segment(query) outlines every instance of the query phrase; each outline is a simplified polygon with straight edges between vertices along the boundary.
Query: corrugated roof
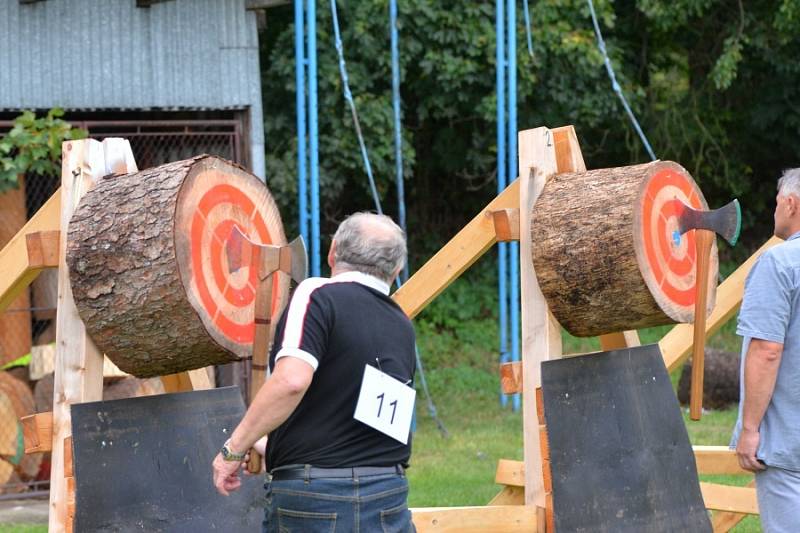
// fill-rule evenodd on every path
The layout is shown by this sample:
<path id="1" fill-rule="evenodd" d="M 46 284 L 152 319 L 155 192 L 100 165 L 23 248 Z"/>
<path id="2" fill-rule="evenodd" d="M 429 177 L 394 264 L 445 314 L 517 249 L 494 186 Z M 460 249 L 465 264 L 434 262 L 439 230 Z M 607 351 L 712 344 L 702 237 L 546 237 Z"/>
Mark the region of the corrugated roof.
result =
<path id="1" fill-rule="evenodd" d="M 254 12 L 245 10 L 245 0 L 173 0 L 154 4 L 149 8 L 136 8 L 136 0 L 47 0 L 30 4 L 20 4 L 18 0 L 0 0 L 0 109 L 49 108 L 58 106 L 70 109 L 212 109 L 260 107 L 260 82 L 257 27 Z"/>

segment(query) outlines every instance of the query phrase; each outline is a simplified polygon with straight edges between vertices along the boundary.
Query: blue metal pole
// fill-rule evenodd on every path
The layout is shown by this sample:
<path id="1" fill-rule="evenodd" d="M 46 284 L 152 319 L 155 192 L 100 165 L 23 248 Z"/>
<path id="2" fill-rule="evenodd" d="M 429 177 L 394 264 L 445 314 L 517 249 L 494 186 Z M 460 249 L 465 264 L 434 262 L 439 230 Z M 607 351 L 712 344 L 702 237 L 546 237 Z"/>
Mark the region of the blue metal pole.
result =
<path id="1" fill-rule="evenodd" d="M 304 19 L 303 0 L 294 0 L 295 43 L 295 54 L 296 102 L 297 153 L 298 169 L 298 194 L 299 230 L 305 242 L 309 242 L 308 219 L 307 160 L 306 113 L 305 80 L 304 25 Z"/>
<path id="2" fill-rule="evenodd" d="M 399 224 L 403 231 L 407 233 L 403 175 L 402 144 L 401 99 L 400 94 L 399 40 L 397 25 L 397 0 L 390 0 L 390 17 L 392 76 L 392 87 L 394 122 L 396 180 Z M 407 261 L 402 272 L 402 282 L 409 278 L 409 266 Z"/>
<path id="3" fill-rule="evenodd" d="M 317 83 L 317 56 L 316 33 L 316 0 L 307 0 L 306 8 L 308 21 L 308 39 L 307 43 L 308 73 L 309 132 L 311 172 L 310 177 L 311 221 L 311 275 L 317 277 L 321 275 L 320 262 L 321 251 L 320 238 L 319 173 L 318 132 Z"/>
<path id="4" fill-rule="evenodd" d="M 505 132 L 505 100 L 506 96 L 505 83 L 505 60 L 504 0 L 496 0 L 496 111 L 497 133 L 496 147 L 497 151 L 497 189 L 499 195 L 507 186 Z M 498 289 L 499 341 L 500 363 L 509 362 L 508 341 L 508 302 L 507 279 L 508 247 L 507 243 L 498 243 Z M 502 406 L 506 406 L 509 398 L 501 392 L 500 401 Z"/>
<path id="5" fill-rule="evenodd" d="M 518 170 L 517 149 L 517 85 L 516 70 L 517 66 L 516 55 L 516 0 L 507 0 L 507 27 L 508 85 L 508 162 L 509 176 L 515 176 Z M 520 319 L 519 315 L 520 307 L 519 278 L 519 246 L 517 242 L 512 242 L 510 248 L 510 265 L 511 293 L 510 312 L 512 361 L 520 361 Z M 516 393 L 513 397 L 513 408 L 516 412 L 520 407 L 520 395 Z"/>

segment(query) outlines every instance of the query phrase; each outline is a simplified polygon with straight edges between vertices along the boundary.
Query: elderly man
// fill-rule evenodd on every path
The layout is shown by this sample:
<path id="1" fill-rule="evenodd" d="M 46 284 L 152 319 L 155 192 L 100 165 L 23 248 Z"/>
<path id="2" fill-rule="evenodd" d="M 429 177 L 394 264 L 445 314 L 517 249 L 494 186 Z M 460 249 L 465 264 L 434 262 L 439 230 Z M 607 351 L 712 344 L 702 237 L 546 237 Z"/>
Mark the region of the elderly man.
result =
<path id="1" fill-rule="evenodd" d="M 766 532 L 800 532 L 800 167 L 786 171 L 778 183 L 777 203 L 774 216 L 774 234 L 787 241 L 768 250 L 757 261 L 748 277 L 736 332 L 743 336 L 740 404 L 739 415 L 731 444 L 735 448 L 741 467 L 756 474 L 756 486 L 762 523 Z"/>
<path id="2" fill-rule="evenodd" d="M 269 359 L 271 374 L 213 464 L 215 486 L 222 495 L 239 488 L 238 469 L 246 451 L 261 437 L 268 434 L 266 453 L 268 476 L 264 531 L 414 531 L 407 503 L 408 484 L 404 474 L 410 455 L 410 419 L 415 397 L 411 385 L 415 371 L 415 335 L 410 321 L 389 295 L 390 285 L 405 263 L 406 245 L 403 231 L 386 216 L 358 213 L 344 220 L 335 233 L 328 257 L 332 278 L 308 278 L 297 287 L 290 303 L 278 322 L 275 342 Z"/>

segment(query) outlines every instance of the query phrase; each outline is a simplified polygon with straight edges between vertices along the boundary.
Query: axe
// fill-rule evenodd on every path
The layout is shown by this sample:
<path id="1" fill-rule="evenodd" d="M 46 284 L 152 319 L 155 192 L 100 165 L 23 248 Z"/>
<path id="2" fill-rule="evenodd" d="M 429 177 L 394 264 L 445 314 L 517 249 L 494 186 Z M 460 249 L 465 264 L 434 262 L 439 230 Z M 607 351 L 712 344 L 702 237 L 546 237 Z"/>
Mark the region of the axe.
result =
<path id="1" fill-rule="evenodd" d="M 254 311 L 255 332 L 253 344 L 252 367 L 249 395 L 251 402 L 264 383 L 268 355 L 274 335 L 277 320 L 273 320 L 272 310 L 273 290 L 273 274 L 280 272 L 287 274 L 296 284 L 302 281 L 308 276 L 308 260 L 304 238 L 299 236 L 286 246 L 267 245 L 254 242 L 243 233 L 238 226 L 234 226 L 226 243 L 226 252 L 229 272 L 234 273 L 244 266 L 258 269 Z M 258 473 L 261 469 L 261 456 L 251 449 L 248 471 Z M 278 308 L 275 318 L 283 310 Z"/>
<path id="2" fill-rule="evenodd" d="M 691 384 L 690 393 L 690 419 L 700 420 L 702 409 L 704 370 L 704 351 L 705 347 L 709 266 L 711 247 L 717 233 L 732 246 L 736 245 L 741 229 L 741 211 L 739 201 L 735 199 L 719 209 L 708 211 L 696 210 L 682 202 L 678 202 L 678 228 L 677 232 L 680 236 L 690 230 L 695 229 L 696 255 L 696 294 Z"/>

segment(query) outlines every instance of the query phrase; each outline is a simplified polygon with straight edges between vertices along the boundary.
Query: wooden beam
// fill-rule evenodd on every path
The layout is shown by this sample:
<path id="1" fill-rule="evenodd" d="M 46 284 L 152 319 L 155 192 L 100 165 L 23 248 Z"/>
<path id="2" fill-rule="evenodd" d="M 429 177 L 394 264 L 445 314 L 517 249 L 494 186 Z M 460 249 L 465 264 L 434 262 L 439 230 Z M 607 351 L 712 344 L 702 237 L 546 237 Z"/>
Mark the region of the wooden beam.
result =
<path id="1" fill-rule="evenodd" d="M 693 450 L 696 462 L 698 474 L 725 474 L 734 475 L 753 474 L 740 467 L 735 451 L 730 449 L 726 446 L 693 446 Z"/>
<path id="2" fill-rule="evenodd" d="M 602 351 L 608 351 L 634 347 L 641 346 L 641 343 L 637 331 L 625 331 L 623 332 L 619 332 L 606 334 L 599 337 Z"/>
<path id="3" fill-rule="evenodd" d="M 53 412 L 53 434 L 50 495 L 49 529 L 50 533 L 60 533 L 67 530 L 67 518 L 64 443 L 71 435 L 70 405 L 81 402 L 102 400 L 103 372 L 103 357 L 88 335 L 74 303 L 66 260 L 67 238 L 61 238 L 59 246 L 58 307 L 56 326 L 56 359 Z M 108 138 L 101 143 L 92 139 L 62 142 L 62 172 L 60 228 L 68 228 L 70 219 L 83 195 L 102 177 L 115 172 L 136 170 L 129 143 L 122 139 Z"/>
<path id="4" fill-rule="evenodd" d="M 411 508 L 414 525 L 418 533 L 441 532 L 478 533 L 501 532 L 510 533 L 519 532 L 534 533 L 541 530 L 537 528 L 537 511 L 536 507 L 520 505 L 500 505 L 495 506 L 424 508 Z"/>
<path id="5" fill-rule="evenodd" d="M 213 367 L 204 367 L 202 368 L 165 376 L 161 376 L 161 380 L 167 393 L 184 392 L 195 390 L 205 390 L 214 388 L 214 384 L 209 373 L 213 371 Z"/>
<path id="6" fill-rule="evenodd" d="M 523 366 L 521 361 L 505 363 L 500 364 L 500 373 L 501 389 L 504 394 L 512 394 L 522 392 L 523 388 Z"/>
<path id="7" fill-rule="evenodd" d="M 766 250 L 783 241 L 776 237 L 772 237 L 747 260 L 720 284 L 717 290 L 715 307 L 706 322 L 706 334 L 709 338 L 738 311 L 741 305 L 745 280 L 757 258 Z M 690 353 L 693 345 L 693 324 L 678 324 L 669 331 L 661 340 L 659 345 L 667 368 L 670 372 L 683 363 Z"/>
<path id="8" fill-rule="evenodd" d="M 52 451 L 53 414 L 52 411 L 25 416 L 20 419 L 23 429 L 24 450 L 26 454 L 35 453 Z"/>
<path id="9" fill-rule="evenodd" d="M 700 487 L 704 502 L 707 509 L 746 514 L 759 514 L 758 504 L 755 487 L 741 487 L 724 485 L 704 482 L 700 482 Z"/>
<path id="10" fill-rule="evenodd" d="M 49 267 L 44 258 L 39 262 L 31 263 L 31 256 L 28 241 L 28 235 L 40 233 L 47 232 L 50 237 L 44 237 L 48 242 L 47 248 L 52 240 L 52 231 L 58 232 L 60 228 L 60 200 L 61 192 L 59 189 L 17 233 L 0 251 L 0 312 L 4 311 L 14 300 L 39 274 L 43 268 Z M 34 249 L 34 260 L 36 259 Z"/>
<path id="11" fill-rule="evenodd" d="M 744 519 L 748 514 L 722 511 L 715 511 L 712 516 L 712 528 L 714 533 L 726 533 Z M 751 487 L 755 487 L 755 480 L 753 480 L 746 486 Z"/>
<path id="12" fill-rule="evenodd" d="M 49 231 L 39 231 L 26 234 L 26 244 L 28 256 L 28 264 L 30 269 L 57 268 L 60 237 L 61 232 L 58 230 L 51 230 Z"/>
<path id="13" fill-rule="evenodd" d="M 513 209 L 508 208 L 490 212 L 493 220 L 497 242 L 504 242 L 519 241 L 520 237 L 520 216 L 519 209 Z"/>
<path id="14" fill-rule="evenodd" d="M 261 10 L 290 4 L 292 0 L 246 0 L 246 10 Z"/>
<path id="15" fill-rule="evenodd" d="M 497 241 L 491 212 L 507 208 L 513 209 L 519 207 L 519 180 L 515 180 L 499 195 L 493 200 L 404 284 L 391 296 L 409 317 L 413 318 L 432 300 L 453 282 L 462 273 L 487 251 Z"/>
<path id="16" fill-rule="evenodd" d="M 524 487 L 520 486 L 504 486 L 501 490 L 487 505 L 491 506 L 504 505 L 524 505 Z"/>
<path id="17" fill-rule="evenodd" d="M 525 467 L 525 501 L 527 506 L 545 507 L 545 492 L 543 483 L 539 425 L 537 417 L 535 389 L 541 385 L 540 365 L 542 361 L 562 357 L 560 326 L 548 309 L 547 303 L 539 287 L 532 259 L 532 243 L 527 229 L 520 240 L 521 329 L 522 335 L 521 349 L 523 370 L 523 447 Z M 541 127 L 519 132 L 518 139 L 519 155 L 518 164 L 520 178 L 519 194 L 520 228 L 530 228 L 533 208 L 548 178 L 558 171 L 552 130 Z"/>
<path id="18" fill-rule="evenodd" d="M 525 473 L 524 462 L 515 460 L 499 459 L 496 472 L 495 483 L 508 486 L 517 487 L 525 487 Z"/>

